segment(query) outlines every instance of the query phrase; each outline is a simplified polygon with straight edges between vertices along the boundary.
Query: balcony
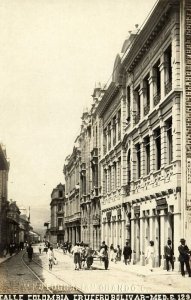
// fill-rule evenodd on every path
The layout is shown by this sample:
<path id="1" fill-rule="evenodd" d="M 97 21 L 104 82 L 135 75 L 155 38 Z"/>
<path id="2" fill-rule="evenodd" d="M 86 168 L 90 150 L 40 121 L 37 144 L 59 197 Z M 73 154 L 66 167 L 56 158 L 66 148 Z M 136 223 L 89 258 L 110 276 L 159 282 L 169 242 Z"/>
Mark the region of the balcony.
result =
<path id="1" fill-rule="evenodd" d="M 169 81 L 165 82 L 165 95 L 167 95 L 172 89 L 172 81 L 171 80 L 167 80 Z"/>
<path id="2" fill-rule="evenodd" d="M 81 213 L 79 212 L 73 214 L 72 215 L 68 216 L 65 217 L 65 223 L 68 223 L 76 221 L 80 221 L 81 217 Z"/>
<path id="3" fill-rule="evenodd" d="M 100 217 L 97 213 L 96 215 L 93 215 L 92 222 L 93 226 L 99 226 L 100 224 Z"/>
<path id="4" fill-rule="evenodd" d="M 159 91 L 154 95 L 153 99 L 154 105 L 155 106 L 159 103 L 161 99 L 161 95 Z"/>
<path id="5" fill-rule="evenodd" d="M 150 104 L 148 104 L 144 106 L 144 116 L 148 115 L 148 114 L 150 110 Z"/>
<path id="6" fill-rule="evenodd" d="M 140 120 L 140 113 L 138 113 L 134 116 L 135 124 L 138 124 Z"/>

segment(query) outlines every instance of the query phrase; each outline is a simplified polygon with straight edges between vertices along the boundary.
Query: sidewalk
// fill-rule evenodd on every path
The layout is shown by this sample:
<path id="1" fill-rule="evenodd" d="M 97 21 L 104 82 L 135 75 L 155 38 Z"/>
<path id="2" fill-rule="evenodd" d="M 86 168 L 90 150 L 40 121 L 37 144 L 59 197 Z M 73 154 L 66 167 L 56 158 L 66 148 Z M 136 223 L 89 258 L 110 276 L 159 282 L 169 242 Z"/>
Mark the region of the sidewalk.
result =
<path id="1" fill-rule="evenodd" d="M 0 257 L 0 264 L 9 259 L 15 255 L 17 254 L 15 253 L 13 253 L 11 257 L 10 254 L 8 254 L 4 257 Z"/>
<path id="2" fill-rule="evenodd" d="M 167 271 L 160 268 L 154 268 L 152 273 L 147 266 L 133 265 L 126 265 L 122 262 L 113 263 L 115 262 L 109 262 L 109 271 L 117 276 L 121 273 L 125 275 L 121 276 L 125 278 L 129 275 L 140 277 L 140 281 L 144 280 L 152 282 L 156 284 L 164 286 L 164 289 L 174 288 L 174 292 L 191 291 L 191 278 L 186 275 L 185 277 L 182 277 L 180 272 L 176 271 Z M 62 256 L 63 251 L 60 249 L 55 249 L 58 254 L 59 252 L 60 259 L 66 261 L 69 263 L 73 264 L 73 256 L 70 254 L 66 254 Z M 92 267 L 93 267 L 93 270 L 100 270 L 104 269 L 103 263 L 98 260 L 94 260 Z"/>

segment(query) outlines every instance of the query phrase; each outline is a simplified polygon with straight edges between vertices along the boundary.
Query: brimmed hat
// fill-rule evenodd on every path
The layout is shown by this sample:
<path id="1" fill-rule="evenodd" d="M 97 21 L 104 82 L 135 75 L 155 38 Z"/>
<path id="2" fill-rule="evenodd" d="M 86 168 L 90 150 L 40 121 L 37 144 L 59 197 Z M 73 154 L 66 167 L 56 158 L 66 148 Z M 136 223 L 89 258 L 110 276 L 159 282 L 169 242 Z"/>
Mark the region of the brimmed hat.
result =
<path id="1" fill-rule="evenodd" d="M 185 242 L 185 240 L 186 239 L 182 238 L 181 237 L 180 242 Z"/>

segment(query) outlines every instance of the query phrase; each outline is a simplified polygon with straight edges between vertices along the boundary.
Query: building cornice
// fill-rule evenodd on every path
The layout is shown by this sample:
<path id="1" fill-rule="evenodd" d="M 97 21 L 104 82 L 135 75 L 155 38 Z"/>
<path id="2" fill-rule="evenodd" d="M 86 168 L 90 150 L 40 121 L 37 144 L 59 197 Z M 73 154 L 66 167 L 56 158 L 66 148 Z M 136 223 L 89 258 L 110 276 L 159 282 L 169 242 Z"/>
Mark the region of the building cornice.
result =
<path id="1" fill-rule="evenodd" d="M 129 73 L 130 73 L 140 60 L 143 57 L 150 47 L 150 46 L 153 41 L 157 36 L 157 35 L 165 25 L 165 23 L 169 20 L 169 16 L 173 7 L 177 7 L 178 6 L 180 1 L 178 0 L 160 0 L 155 7 L 154 10 L 141 31 L 138 33 L 131 47 L 128 52 L 124 57 L 122 60 L 122 64 Z"/>
<path id="2" fill-rule="evenodd" d="M 120 85 L 112 81 L 107 89 L 104 94 L 103 97 L 100 102 L 97 109 L 97 114 L 101 117 L 102 117 L 104 113 L 107 109 L 110 104 L 115 96 L 117 95 L 120 89 Z"/>

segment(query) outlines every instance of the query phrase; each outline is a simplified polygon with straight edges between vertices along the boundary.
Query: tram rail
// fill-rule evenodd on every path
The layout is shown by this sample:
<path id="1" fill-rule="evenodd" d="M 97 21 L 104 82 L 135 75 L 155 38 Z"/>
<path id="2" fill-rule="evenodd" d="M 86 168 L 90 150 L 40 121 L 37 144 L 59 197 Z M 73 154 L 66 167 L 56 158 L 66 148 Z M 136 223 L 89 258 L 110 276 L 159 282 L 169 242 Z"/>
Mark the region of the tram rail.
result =
<path id="1" fill-rule="evenodd" d="M 75 286 L 72 286 L 71 283 L 64 279 L 58 276 L 43 266 L 33 258 L 32 261 L 33 263 L 44 271 L 49 273 L 52 277 L 56 278 L 60 283 L 61 281 L 66 288 L 67 286 L 65 293 L 68 293 L 84 294 L 84 292 L 82 290 Z M 38 279 L 41 284 L 50 294 L 59 293 L 64 292 L 61 290 L 57 290 L 54 288 L 48 287 L 46 283 L 42 281 L 39 274 L 32 269 L 31 265 L 27 264 L 25 257 L 26 257 L 26 252 L 21 256 L 21 260 L 22 262 L 34 276 Z"/>

